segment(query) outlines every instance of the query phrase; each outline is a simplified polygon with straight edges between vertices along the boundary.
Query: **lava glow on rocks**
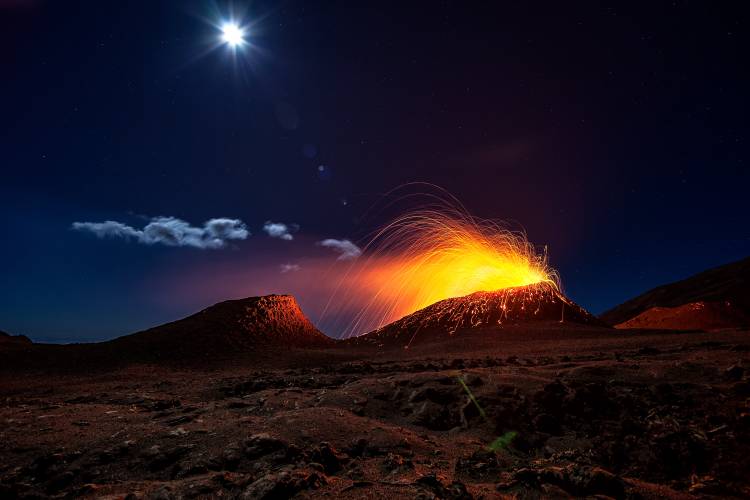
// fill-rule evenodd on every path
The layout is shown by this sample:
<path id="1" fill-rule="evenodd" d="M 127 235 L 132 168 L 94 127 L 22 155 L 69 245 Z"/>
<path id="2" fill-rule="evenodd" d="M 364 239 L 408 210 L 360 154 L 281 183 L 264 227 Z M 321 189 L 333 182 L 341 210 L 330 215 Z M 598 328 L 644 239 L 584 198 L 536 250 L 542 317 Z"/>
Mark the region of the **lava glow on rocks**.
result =
<path id="1" fill-rule="evenodd" d="M 359 283 L 372 292 L 365 305 L 344 334 L 350 336 L 365 333 L 370 328 L 378 328 L 413 312 L 447 298 L 464 296 L 480 291 L 493 291 L 536 284 L 546 284 L 558 289 L 557 273 L 548 266 L 546 252 L 538 254 L 523 232 L 509 230 L 502 223 L 474 218 L 455 198 L 448 196 L 436 197 L 430 205 L 404 213 L 375 233 L 364 250 L 364 256 L 352 267 L 349 283 Z"/>

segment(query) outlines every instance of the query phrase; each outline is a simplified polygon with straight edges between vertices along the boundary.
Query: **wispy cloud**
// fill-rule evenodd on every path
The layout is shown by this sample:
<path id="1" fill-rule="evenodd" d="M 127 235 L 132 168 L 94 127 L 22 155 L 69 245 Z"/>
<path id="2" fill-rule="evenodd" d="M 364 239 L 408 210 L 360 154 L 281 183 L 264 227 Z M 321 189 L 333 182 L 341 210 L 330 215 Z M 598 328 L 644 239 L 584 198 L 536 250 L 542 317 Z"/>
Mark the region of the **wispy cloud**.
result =
<path id="1" fill-rule="evenodd" d="M 290 241 L 293 240 L 293 236 L 290 232 L 298 229 L 296 225 L 289 225 L 282 223 L 278 222 L 266 221 L 263 227 L 263 231 L 265 231 L 268 235 L 272 237 Z"/>
<path id="2" fill-rule="evenodd" d="M 350 260 L 355 259 L 362 254 L 362 250 L 354 243 L 347 239 L 340 240 L 338 239 L 325 239 L 317 243 L 318 245 L 329 248 L 340 254 L 337 260 Z"/>
<path id="3" fill-rule="evenodd" d="M 243 222 L 239 219 L 219 218 L 210 219 L 200 227 L 194 226 L 183 220 L 173 217 L 154 217 L 141 230 L 123 223 L 115 221 L 93 222 L 76 222 L 72 223 L 72 229 L 92 233 L 101 238 L 116 238 L 131 239 L 143 244 L 151 245 L 158 244 L 169 246 L 184 246 L 203 249 L 217 249 L 224 248 L 229 240 L 243 240 L 249 237 L 250 233 Z"/>
<path id="4" fill-rule="evenodd" d="M 301 266 L 297 264 L 284 263 L 286 264 L 280 264 L 280 272 L 282 273 L 295 272 L 300 270 Z"/>
<path id="5" fill-rule="evenodd" d="M 75 230 L 88 231 L 100 238 L 104 238 L 109 237 L 114 238 L 118 237 L 125 238 L 137 238 L 143 233 L 132 227 L 122 223 L 114 221 L 106 221 L 102 222 L 74 222 L 71 227 Z"/>

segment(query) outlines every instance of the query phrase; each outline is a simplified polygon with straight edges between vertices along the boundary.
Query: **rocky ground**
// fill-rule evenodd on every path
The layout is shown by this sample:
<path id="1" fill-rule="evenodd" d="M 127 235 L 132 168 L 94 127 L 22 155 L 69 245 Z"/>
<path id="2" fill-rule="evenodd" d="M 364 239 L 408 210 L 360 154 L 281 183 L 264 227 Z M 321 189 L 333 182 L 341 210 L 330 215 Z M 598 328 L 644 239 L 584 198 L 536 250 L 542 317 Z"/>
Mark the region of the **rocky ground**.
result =
<path id="1" fill-rule="evenodd" d="M 246 367 L 240 361 L 209 369 L 135 366 L 113 372 L 55 374 L 0 372 L 0 498 L 92 497 L 103 498 L 274 498 L 326 496 L 332 498 L 547 498 L 551 497 L 642 498 L 721 498 L 750 496 L 750 406 L 750 332 L 679 333 L 631 332 L 589 329 L 578 331 L 550 330 L 540 336 L 521 330 L 479 332 L 440 346 L 415 346 L 408 351 L 349 351 L 343 346 L 336 354 L 286 352 L 277 361 Z"/>

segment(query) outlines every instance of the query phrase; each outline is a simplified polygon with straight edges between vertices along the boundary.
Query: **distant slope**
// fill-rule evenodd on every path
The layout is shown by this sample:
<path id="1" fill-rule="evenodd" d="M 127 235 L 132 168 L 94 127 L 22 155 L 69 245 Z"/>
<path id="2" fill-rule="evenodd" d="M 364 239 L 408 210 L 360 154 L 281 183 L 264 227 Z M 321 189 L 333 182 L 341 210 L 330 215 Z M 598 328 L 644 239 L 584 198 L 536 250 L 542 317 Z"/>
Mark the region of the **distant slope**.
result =
<path id="1" fill-rule="evenodd" d="M 490 292 L 477 292 L 463 297 L 451 298 L 440 301 L 365 335 L 349 340 L 354 345 L 409 346 L 414 340 L 418 343 L 439 340 L 468 329 L 475 329 L 534 322 L 561 322 L 594 325 L 603 325 L 600 320 L 563 296 L 560 292 L 550 285 L 542 284 L 511 288 Z"/>
<path id="2" fill-rule="evenodd" d="M 684 280 L 657 287 L 602 314 L 599 318 L 611 325 L 622 324 L 654 308 L 673 308 L 690 304 L 701 303 L 708 304 L 709 311 L 731 310 L 731 316 L 737 318 L 747 317 L 750 312 L 750 257 L 742 260 L 705 271 Z M 653 310 L 650 315 L 651 322 L 646 322 L 644 317 L 639 323 L 643 328 L 650 327 L 658 328 L 659 310 Z M 685 320 L 681 323 L 684 328 L 691 328 Z M 684 309 L 682 313 L 688 313 L 690 309 Z M 729 308 L 719 304 L 728 304 Z M 650 324 L 655 326 L 644 326 Z"/>
<path id="3" fill-rule="evenodd" d="M 0 336 L 0 367 L 28 368 L 38 370 L 82 370 L 142 363 L 157 363 L 197 365 L 208 365 L 232 358 L 247 360 L 274 358 L 296 348 L 318 348 L 334 345 L 334 341 L 319 331 L 302 312 L 294 297 L 287 295 L 271 295 L 221 302 L 188 317 L 106 342 L 87 344 L 52 345 L 10 340 L 18 337 Z"/>
<path id="4" fill-rule="evenodd" d="M 750 317 L 744 312 L 735 308 L 730 302 L 695 302 L 675 307 L 653 307 L 630 319 L 617 325 L 616 328 L 623 329 L 638 328 L 684 330 L 714 330 L 740 327 L 750 325 Z"/>
<path id="5" fill-rule="evenodd" d="M 10 347 L 22 347 L 27 346 L 31 344 L 31 340 L 27 337 L 23 335 L 11 335 L 3 331 L 0 331 L 0 346 L 7 348 Z"/>
<path id="6" fill-rule="evenodd" d="M 320 347 L 332 344 L 333 340 L 321 333 L 302 312 L 294 297 L 287 295 L 270 295 L 221 302 L 183 319 L 112 340 L 108 344 L 129 351 L 141 351 L 145 349 L 173 356 L 203 356 L 213 354 L 227 354 L 259 348 Z"/>

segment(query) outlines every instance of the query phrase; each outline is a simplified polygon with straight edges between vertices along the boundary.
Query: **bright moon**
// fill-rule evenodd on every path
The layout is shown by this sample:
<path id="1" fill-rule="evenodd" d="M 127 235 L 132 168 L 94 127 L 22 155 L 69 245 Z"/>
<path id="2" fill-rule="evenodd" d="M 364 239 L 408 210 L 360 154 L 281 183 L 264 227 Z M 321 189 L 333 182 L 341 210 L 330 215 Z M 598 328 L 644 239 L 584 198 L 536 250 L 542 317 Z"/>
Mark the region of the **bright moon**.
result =
<path id="1" fill-rule="evenodd" d="M 235 24 L 227 23 L 222 26 L 223 40 L 228 44 L 233 47 L 240 45 L 244 42 L 243 33 L 242 29 Z"/>

